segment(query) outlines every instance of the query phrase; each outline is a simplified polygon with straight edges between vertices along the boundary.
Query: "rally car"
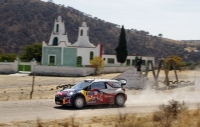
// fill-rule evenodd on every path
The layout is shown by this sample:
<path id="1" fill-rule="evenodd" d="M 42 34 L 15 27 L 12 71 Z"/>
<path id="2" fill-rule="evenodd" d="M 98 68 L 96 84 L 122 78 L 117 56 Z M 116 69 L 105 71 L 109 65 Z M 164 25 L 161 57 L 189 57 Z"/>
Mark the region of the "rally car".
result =
<path id="1" fill-rule="evenodd" d="M 82 108 L 86 105 L 91 105 L 110 104 L 114 104 L 117 106 L 123 106 L 125 102 L 127 99 L 127 95 L 125 94 L 125 90 L 122 86 L 126 84 L 126 80 L 120 79 L 120 80 L 100 79 L 88 79 L 78 83 L 69 89 L 65 89 L 58 92 L 55 96 L 55 103 L 58 105 L 69 106 L 73 106 L 76 108 L 80 109 Z"/>

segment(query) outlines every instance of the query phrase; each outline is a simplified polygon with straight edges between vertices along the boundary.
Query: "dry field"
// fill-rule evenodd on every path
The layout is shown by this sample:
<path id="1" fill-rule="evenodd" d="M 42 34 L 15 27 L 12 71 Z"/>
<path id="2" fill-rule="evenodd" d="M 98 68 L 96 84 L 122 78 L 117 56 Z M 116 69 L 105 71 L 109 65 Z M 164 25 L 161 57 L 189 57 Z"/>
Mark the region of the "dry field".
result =
<path id="1" fill-rule="evenodd" d="M 32 89 L 33 80 L 33 76 L 28 76 L 25 74 L 15 74 L 11 75 L 0 75 L 0 101 L 22 100 L 25 100 L 30 99 L 30 93 Z M 120 74 L 118 73 L 114 73 L 116 74 L 109 74 L 97 76 L 77 77 L 57 77 L 39 76 L 35 76 L 34 85 L 35 86 L 34 88 L 33 99 L 53 99 L 55 94 L 60 90 L 63 88 L 61 88 L 57 89 L 56 87 L 62 84 L 74 84 L 81 81 L 85 79 L 102 78 L 110 78 L 110 79 Z"/>
<path id="2" fill-rule="evenodd" d="M 150 112 L 144 112 L 138 113 L 130 112 L 125 110 L 119 109 L 118 113 L 112 114 L 106 114 L 110 110 L 103 109 L 104 113 L 100 113 L 100 115 L 94 114 L 84 117 L 78 114 L 83 110 L 79 111 L 73 110 L 73 113 L 67 115 L 62 118 L 51 120 L 46 119 L 39 117 L 36 119 L 31 120 L 13 121 L 4 123 L 0 121 L 0 127 L 51 127 L 100 127 L 104 126 L 111 127 L 171 127 L 200 127 L 200 110 L 197 106 L 197 108 L 183 111 L 178 114 L 176 118 L 170 116 L 166 114 L 163 114 L 162 119 L 158 119 L 155 116 L 155 110 Z M 151 102 L 157 105 L 161 104 L 172 99 L 177 99 L 181 101 L 186 101 L 198 104 L 199 102 L 195 103 L 198 99 L 199 95 L 199 90 L 195 90 L 195 86 L 186 86 L 188 87 L 162 91 L 156 91 L 151 89 L 146 91 L 147 90 L 127 90 L 129 99 L 133 97 L 137 100 L 128 100 L 127 105 L 132 104 L 130 108 L 134 108 L 135 105 L 141 107 Z M 15 102 L 19 100 L 21 101 L 30 99 L 31 86 L 33 82 L 33 76 L 21 75 L 0 75 L 0 104 L 5 104 L 1 102 Z M 49 100 L 53 100 L 55 93 L 59 91 L 62 88 L 55 88 L 61 84 L 73 84 L 78 82 L 84 79 L 93 78 L 113 78 L 120 74 L 119 73 L 115 74 L 107 74 L 98 76 L 78 77 L 57 77 L 39 76 L 35 76 L 34 86 L 33 100 L 39 100 L 44 99 Z M 200 77 L 200 71 L 177 71 L 179 80 L 190 81 L 194 82 L 195 78 Z M 164 72 L 160 71 L 159 80 L 164 80 Z M 170 71 L 169 78 L 174 81 L 174 73 Z M 151 81 L 152 78 L 152 74 L 153 73 L 149 72 L 148 76 Z M 186 92 L 188 95 L 187 97 L 183 96 Z M 83 111 L 88 111 L 88 114 L 90 114 L 90 110 L 85 110 Z M 0 119 L 3 117 L 0 111 Z M 150 91 L 153 91 L 153 93 L 149 94 Z M 176 97 L 180 94 L 181 96 Z M 157 110 L 159 110 L 158 105 Z M 146 95 L 148 94 L 149 98 Z M 139 110 L 143 110 L 142 108 Z M 154 100 L 151 99 L 154 98 Z"/>

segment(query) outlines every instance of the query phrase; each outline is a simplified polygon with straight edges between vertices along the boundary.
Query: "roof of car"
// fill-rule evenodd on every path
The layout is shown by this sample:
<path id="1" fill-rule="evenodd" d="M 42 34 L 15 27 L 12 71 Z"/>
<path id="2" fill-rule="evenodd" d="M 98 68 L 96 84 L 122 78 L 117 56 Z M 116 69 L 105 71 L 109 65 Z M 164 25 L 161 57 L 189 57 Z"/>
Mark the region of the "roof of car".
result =
<path id="1" fill-rule="evenodd" d="M 114 82 L 113 81 L 115 82 L 119 82 L 117 80 L 107 79 L 86 79 L 83 81 L 90 82 L 101 82 L 99 81 L 108 82 L 112 82 L 110 81 Z"/>

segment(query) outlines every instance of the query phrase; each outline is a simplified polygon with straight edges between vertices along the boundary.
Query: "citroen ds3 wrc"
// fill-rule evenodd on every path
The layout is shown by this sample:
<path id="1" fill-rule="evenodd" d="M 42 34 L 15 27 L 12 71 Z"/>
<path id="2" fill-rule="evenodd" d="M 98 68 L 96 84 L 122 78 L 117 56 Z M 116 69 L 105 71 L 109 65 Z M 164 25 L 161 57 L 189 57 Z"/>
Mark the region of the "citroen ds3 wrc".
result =
<path id="1" fill-rule="evenodd" d="M 122 79 L 118 80 L 102 79 L 88 79 L 78 83 L 69 89 L 65 89 L 58 92 L 55 96 L 55 103 L 58 105 L 69 106 L 73 106 L 78 109 L 80 109 L 84 107 L 86 105 L 94 105 L 109 104 L 113 104 L 120 107 L 124 106 L 125 102 L 127 99 L 127 95 L 125 94 L 125 90 L 122 86 L 126 84 L 126 80 Z"/>

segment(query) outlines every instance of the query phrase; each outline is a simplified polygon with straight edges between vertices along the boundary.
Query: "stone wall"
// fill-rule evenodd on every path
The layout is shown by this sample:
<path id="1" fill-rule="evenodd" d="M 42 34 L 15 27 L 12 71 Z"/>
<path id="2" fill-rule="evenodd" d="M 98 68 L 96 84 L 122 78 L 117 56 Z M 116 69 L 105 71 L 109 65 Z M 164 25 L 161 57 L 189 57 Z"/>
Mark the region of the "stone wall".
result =
<path id="1" fill-rule="evenodd" d="M 37 75 L 54 76 L 72 76 L 74 77 L 79 76 L 83 76 L 94 75 L 95 71 L 95 69 L 94 68 L 86 67 L 74 67 L 58 66 L 47 66 L 35 65 L 32 70 L 31 73 Z M 121 73 L 133 67 L 105 67 L 102 71 L 102 73 Z"/>
<path id="2" fill-rule="evenodd" d="M 18 67 L 20 65 L 30 65 L 31 67 L 31 73 L 36 75 L 53 76 L 72 76 L 74 77 L 79 76 L 83 76 L 94 75 L 95 73 L 95 69 L 90 67 L 76 67 L 58 66 L 47 66 L 37 65 L 36 61 L 26 62 L 27 63 L 21 62 L 20 63 L 17 59 L 15 62 L 1 62 L 0 65 L 0 74 L 10 74 L 17 73 L 19 72 Z M 125 66 L 127 67 L 122 66 L 118 66 L 116 67 L 104 67 L 101 73 L 105 74 L 110 73 L 121 73 L 134 67 L 130 66 Z"/>
<path id="3" fill-rule="evenodd" d="M 74 67 L 58 66 L 47 66 L 35 65 L 34 68 L 31 73 L 37 75 L 53 76 L 70 76 L 74 77 L 81 76 L 85 76 L 94 74 L 94 68 L 90 68 Z"/>
<path id="4" fill-rule="evenodd" d="M 18 61 L 14 61 L 16 62 L 1 62 L 0 65 L 0 74 L 11 74 L 19 72 L 18 71 Z"/>

